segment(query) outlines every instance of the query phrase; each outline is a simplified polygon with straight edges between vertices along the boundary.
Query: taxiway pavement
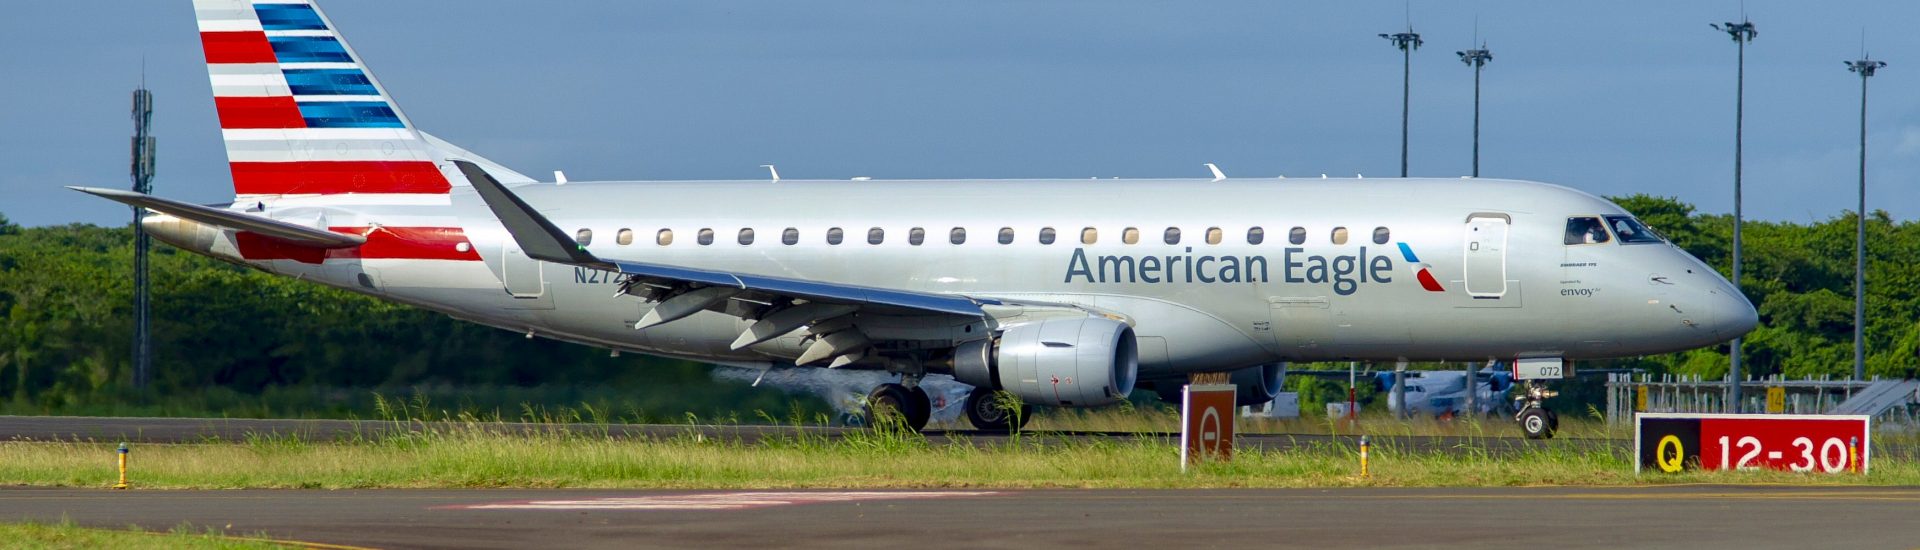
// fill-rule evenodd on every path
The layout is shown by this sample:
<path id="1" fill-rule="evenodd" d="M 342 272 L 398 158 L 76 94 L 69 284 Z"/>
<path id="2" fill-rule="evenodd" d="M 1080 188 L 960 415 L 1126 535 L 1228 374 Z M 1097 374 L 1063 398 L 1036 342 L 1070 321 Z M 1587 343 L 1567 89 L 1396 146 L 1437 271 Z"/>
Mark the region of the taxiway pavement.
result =
<path id="1" fill-rule="evenodd" d="M 399 548 L 613 548 L 664 547 L 1005 548 L 1110 546 L 1140 548 L 1233 547 L 1542 547 L 1831 548 L 1914 547 L 1920 540 L 1920 488 L 1661 486 L 1620 488 L 1193 490 L 771 491 L 533 490 L 308 490 L 130 491 L 0 488 L 0 521 L 71 521 L 91 527 L 166 530 L 186 523 L 236 534 L 350 547 Z"/>

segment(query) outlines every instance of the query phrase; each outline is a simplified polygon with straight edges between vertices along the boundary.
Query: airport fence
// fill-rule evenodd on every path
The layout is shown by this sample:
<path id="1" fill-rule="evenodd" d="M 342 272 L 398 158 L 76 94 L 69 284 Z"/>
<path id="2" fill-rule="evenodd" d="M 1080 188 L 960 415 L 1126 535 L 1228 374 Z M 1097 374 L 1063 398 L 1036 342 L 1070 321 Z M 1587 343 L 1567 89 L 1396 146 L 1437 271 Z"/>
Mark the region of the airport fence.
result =
<path id="1" fill-rule="evenodd" d="M 1740 382 L 1743 410 L 1752 413 L 1813 414 L 1870 414 L 1883 424 L 1892 423 L 1909 427 L 1920 426 L 1920 380 L 1864 380 L 1813 378 L 1791 379 L 1776 375 L 1758 378 L 1748 377 Z M 1731 378 L 1707 379 L 1697 376 L 1638 373 L 1611 373 L 1606 380 L 1606 418 L 1614 425 L 1630 424 L 1635 412 L 1712 413 L 1730 413 L 1729 401 L 1733 382 Z"/>

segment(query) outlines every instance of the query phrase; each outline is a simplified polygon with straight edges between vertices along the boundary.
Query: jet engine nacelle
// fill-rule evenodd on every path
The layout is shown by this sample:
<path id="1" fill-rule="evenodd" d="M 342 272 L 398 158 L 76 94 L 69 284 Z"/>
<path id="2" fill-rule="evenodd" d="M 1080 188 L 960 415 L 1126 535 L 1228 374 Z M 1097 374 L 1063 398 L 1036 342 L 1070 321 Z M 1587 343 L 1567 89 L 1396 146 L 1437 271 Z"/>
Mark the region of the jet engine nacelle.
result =
<path id="1" fill-rule="evenodd" d="M 1287 363 L 1281 362 L 1249 367 L 1230 371 L 1229 382 L 1236 386 L 1236 404 L 1240 406 L 1258 406 L 1272 401 L 1283 391 Z M 1177 405 L 1181 402 L 1181 386 L 1187 383 L 1183 377 L 1155 379 L 1144 382 L 1166 403 Z"/>
<path id="2" fill-rule="evenodd" d="M 954 378 L 977 388 L 990 388 L 1010 392 L 1027 403 L 1038 405 L 1089 407 L 1120 402 L 1132 391 L 1138 371 L 1138 349 L 1133 329 L 1124 323 L 1104 318 L 1049 319 L 1010 327 L 995 340 L 978 340 L 961 345 L 955 352 Z"/>
<path id="3" fill-rule="evenodd" d="M 1268 403 L 1282 393 L 1286 374 L 1286 363 L 1271 363 L 1232 371 L 1228 381 L 1237 387 L 1236 404 L 1242 406 L 1255 406 Z"/>

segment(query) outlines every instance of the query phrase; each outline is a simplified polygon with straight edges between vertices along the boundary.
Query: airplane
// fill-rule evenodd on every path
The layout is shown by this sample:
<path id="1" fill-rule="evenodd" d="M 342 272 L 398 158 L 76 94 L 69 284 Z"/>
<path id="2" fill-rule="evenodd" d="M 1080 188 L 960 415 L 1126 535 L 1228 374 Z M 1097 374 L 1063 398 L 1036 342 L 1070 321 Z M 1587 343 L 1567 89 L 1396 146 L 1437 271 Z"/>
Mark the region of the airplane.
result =
<path id="1" fill-rule="evenodd" d="M 1092 407 L 1119 402 L 1137 388 L 1174 389 L 1197 373 L 1229 373 L 1244 405 L 1265 402 L 1278 392 L 1285 362 L 1608 358 L 1672 352 L 1726 342 L 1756 326 L 1756 310 L 1734 286 L 1614 203 L 1576 189 L 1528 181 L 1452 178 L 1229 178 L 1214 166 L 1212 178 L 1065 180 L 792 180 L 657 181 L 541 182 L 427 133 L 410 120 L 320 8 L 308 0 L 193 0 L 235 191 L 232 203 L 206 206 L 107 188 L 74 189 L 149 210 L 142 227 L 174 247 L 260 270 L 387 299 L 518 333 L 622 351 L 761 370 L 795 368 L 871 370 L 894 377 L 868 392 L 872 407 L 923 427 L 933 406 L 918 382 L 935 373 L 973 386 L 966 415 L 979 430 L 1019 430 L 1028 405 Z"/>
<path id="2" fill-rule="evenodd" d="M 1406 371 L 1403 382 L 1407 406 L 1405 416 L 1418 415 L 1437 418 L 1445 417 L 1468 416 L 1466 372 L 1454 370 Z M 1475 377 L 1474 414 L 1482 416 L 1503 412 L 1511 406 L 1505 394 L 1514 384 L 1509 373 L 1488 368 L 1477 372 Z M 1403 411 L 1400 398 L 1393 392 L 1395 372 L 1376 372 L 1373 382 L 1377 392 L 1386 396 L 1388 411 L 1396 413 Z"/>

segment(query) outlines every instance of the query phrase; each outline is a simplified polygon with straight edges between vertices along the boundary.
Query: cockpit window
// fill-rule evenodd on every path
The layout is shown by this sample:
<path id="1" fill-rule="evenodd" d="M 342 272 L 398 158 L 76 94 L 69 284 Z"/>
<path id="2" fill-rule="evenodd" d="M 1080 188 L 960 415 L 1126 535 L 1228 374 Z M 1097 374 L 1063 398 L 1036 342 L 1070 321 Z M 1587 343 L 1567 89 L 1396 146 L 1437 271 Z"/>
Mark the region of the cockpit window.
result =
<path id="1" fill-rule="evenodd" d="M 1567 222 L 1565 238 L 1565 244 L 1570 245 L 1597 244 L 1609 242 L 1610 238 L 1604 226 L 1598 217 L 1571 217 Z"/>
<path id="2" fill-rule="evenodd" d="M 1652 243 L 1664 242 L 1664 238 L 1631 216 L 1606 216 L 1608 224 L 1623 244 Z"/>

